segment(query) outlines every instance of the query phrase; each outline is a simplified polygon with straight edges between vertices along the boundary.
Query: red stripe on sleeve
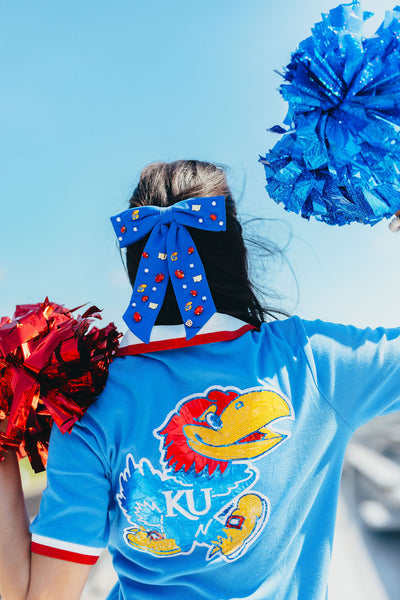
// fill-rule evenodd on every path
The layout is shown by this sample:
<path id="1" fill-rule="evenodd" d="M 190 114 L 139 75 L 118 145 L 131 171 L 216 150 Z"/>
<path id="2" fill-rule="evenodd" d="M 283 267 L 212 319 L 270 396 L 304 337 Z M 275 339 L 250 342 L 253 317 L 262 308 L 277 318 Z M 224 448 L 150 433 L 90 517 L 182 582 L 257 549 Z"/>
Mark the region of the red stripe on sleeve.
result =
<path id="1" fill-rule="evenodd" d="M 54 558 L 65 560 L 71 562 L 82 564 L 93 565 L 97 562 L 99 556 L 87 555 L 73 552 L 48 546 L 43 545 L 35 542 L 31 542 L 31 551 L 37 554 Z"/>

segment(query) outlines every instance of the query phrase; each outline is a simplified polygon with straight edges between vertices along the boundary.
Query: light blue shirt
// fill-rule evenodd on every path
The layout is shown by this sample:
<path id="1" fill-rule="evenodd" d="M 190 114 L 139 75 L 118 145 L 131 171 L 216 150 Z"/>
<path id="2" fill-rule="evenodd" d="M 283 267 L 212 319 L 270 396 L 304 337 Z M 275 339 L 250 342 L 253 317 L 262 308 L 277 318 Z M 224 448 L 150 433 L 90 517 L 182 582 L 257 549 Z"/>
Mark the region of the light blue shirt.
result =
<path id="1" fill-rule="evenodd" d="M 400 330 L 364 329 L 315 321 L 310 323 L 295 317 L 262 325 L 260 332 L 227 315 L 216 315 L 201 333 L 187 343 L 182 326 L 156 327 L 147 348 L 130 334 L 124 339 L 119 356 L 111 366 L 106 389 L 68 436 L 53 428 L 48 465 L 48 487 L 44 493 L 39 514 L 32 526 L 34 552 L 92 564 L 106 545 L 112 554 L 118 581 L 108 600 L 239 600 L 321 600 L 325 599 L 341 471 L 345 449 L 355 429 L 375 416 L 400 410 Z"/>

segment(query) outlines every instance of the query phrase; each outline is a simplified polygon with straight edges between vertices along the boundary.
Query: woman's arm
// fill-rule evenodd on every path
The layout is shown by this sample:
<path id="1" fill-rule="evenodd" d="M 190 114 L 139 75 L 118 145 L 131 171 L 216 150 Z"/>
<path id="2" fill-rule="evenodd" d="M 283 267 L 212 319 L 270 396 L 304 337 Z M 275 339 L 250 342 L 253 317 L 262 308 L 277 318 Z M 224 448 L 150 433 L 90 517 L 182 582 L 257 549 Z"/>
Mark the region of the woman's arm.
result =
<path id="1" fill-rule="evenodd" d="M 90 572 L 91 566 L 69 562 L 64 560 L 43 556 L 33 553 L 31 554 L 31 579 L 27 596 L 22 598 L 29 600 L 79 600 Z M 6 595 L 3 600 L 9 600 Z"/>
<path id="2" fill-rule="evenodd" d="M 21 600 L 26 598 L 30 579 L 30 562 L 31 558 L 30 547 L 29 520 L 27 515 L 21 482 L 17 458 L 13 451 L 9 451 L 0 465 L 0 592 L 3 600 Z"/>
<path id="3" fill-rule="evenodd" d="M 0 592 L 2 600 L 70 600 L 79 600 L 90 570 L 91 566 L 78 564 L 54 558 L 31 554 L 30 547 L 29 521 L 25 505 L 17 457 L 13 452 L 9 451 L 0 466 Z"/>

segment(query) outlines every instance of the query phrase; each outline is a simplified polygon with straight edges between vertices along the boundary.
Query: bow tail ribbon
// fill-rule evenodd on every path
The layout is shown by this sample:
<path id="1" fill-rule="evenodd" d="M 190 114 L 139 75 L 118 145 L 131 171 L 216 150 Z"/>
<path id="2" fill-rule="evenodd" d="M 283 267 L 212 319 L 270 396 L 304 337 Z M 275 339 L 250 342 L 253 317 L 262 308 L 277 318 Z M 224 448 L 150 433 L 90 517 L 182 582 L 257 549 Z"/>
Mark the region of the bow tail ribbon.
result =
<path id="1" fill-rule="evenodd" d="M 146 344 L 150 341 L 150 334 L 163 303 L 170 276 L 188 340 L 194 337 L 216 311 L 202 262 L 191 236 L 185 227 L 173 221 L 170 226 L 161 223 L 155 226 L 150 235 L 140 261 L 129 305 L 123 316 L 124 320 L 131 331 Z"/>
<path id="2" fill-rule="evenodd" d="M 170 275 L 175 294 L 186 332 L 186 340 L 194 337 L 216 311 L 202 262 L 196 247 L 190 234 L 186 228 L 172 221 L 167 238 L 167 247 Z"/>
<path id="3" fill-rule="evenodd" d="M 129 305 L 123 316 L 124 321 L 132 332 L 145 343 L 149 343 L 151 331 L 161 308 L 166 292 L 169 276 L 166 243 L 168 226 L 160 223 L 155 226 L 150 235 L 140 261 Z"/>

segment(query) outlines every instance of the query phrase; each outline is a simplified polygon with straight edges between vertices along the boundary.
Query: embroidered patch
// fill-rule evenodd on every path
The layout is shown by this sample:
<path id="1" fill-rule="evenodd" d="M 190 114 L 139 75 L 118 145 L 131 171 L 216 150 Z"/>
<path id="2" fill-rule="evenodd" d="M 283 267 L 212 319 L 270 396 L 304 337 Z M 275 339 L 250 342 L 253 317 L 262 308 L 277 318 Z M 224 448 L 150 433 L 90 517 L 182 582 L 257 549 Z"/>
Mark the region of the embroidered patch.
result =
<path id="1" fill-rule="evenodd" d="M 213 387 L 204 394 L 186 398 L 169 414 L 160 428 L 153 432 L 160 442 L 160 470 L 144 457 L 137 463 L 132 454 L 127 455 L 126 467 L 120 476 L 117 500 L 130 525 L 124 531 L 124 540 L 131 548 L 157 556 L 172 556 L 191 553 L 196 546 L 207 547 L 206 561 L 221 559 L 229 563 L 243 555 L 265 527 L 269 516 L 269 499 L 260 492 L 252 489 L 259 478 L 259 471 L 252 462 L 265 456 L 281 444 L 290 434 L 277 429 L 273 423 L 276 419 L 295 418 L 289 401 L 277 392 L 260 388 L 242 390 Z"/>

